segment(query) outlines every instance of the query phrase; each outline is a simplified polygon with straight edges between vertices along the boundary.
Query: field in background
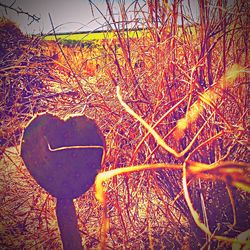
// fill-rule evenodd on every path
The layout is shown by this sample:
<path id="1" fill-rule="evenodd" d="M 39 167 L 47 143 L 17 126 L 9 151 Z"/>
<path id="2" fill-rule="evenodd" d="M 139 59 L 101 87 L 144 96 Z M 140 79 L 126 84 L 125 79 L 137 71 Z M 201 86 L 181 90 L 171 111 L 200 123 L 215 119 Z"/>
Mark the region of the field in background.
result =
<path id="1" fill-rule="evenodd" d="M 18 153 L 22 131 L 33 116 L 40 112 L 51 112 L 61 117 L 80 113 L 95 119 L 105 137 L 106 143 L 106 156 L 102 172 L 129 168 L 129 173 L 116 175 L 105 180 L 103 184 L 106 196 L 103 203 L 96 200 L 93 187 L 75 202 L 82 242 L 87 249 L 95 249 L 100 245 L 109 249 L 230 249 L 241 249 L 234 238 L 239 237 L 243 245 L 248 244 L 250 215 L 249 206 L 249 161 L 250 157 L 248 141 L 249 121 L 249 40 L 247 17 L 248 1 L 237 1 L 229 8 L 223 0 L 212 6 L 201 0 L 199 22 L 192 19 L 177 0 L 167 7 L 163 1 L 150 1 L 145 21 L 149 26 L 148 30 L 141 30 L 137 38 L 132 39 L 118 29 L 112 29 L 112 39 L 101 39 L 83 35 L 57 36 L 67 42 L 59 43 L 52 36 L 46 41 L 37 37 L 31 38 L 25 36 L 12 24 L 2 19 L 0 29 L 2 39 L 1 62 L 1 138 L 0 187 L 1 200 L 0 217 L 0 246 L 4 249 L 60 249 L 61 245 L 55 214 L 55 199 L 38 186 L 28 172 Z M 85 43 L 91 42 L 91 46 L 79 46 L 79 39 Z M 105 230 L 103 222 L 108 220 L 110 226 Z M 112 9 L 109 8 L 111 17 L 115 20 Z M 182 21 L 182 25 L 177 22 L 178 14 Z M 139 164 L 141 171 L 133 171 Z M 186 18 L 191 25 L 184 25 Z"/>
<path id="2" fill-rule="evenodd" d="M 46 35 L 43 36 L 43 39 L 49 41 L 56 41 L 57 38 L 59 42 L 60 42 L 64 44 L 76 44 L 81 45 L 81 43 L 84 47 L 84 43 L 88 42 L 92 42 L 92 43 L 100 41 L 107 39 L 115 39 L 116 37 L 114 31 L 107 32 L 103 31 L 104 32 L 90 32 L 78 33 L 74 33 L 56 34 L 56 38 L 54 34 Z M 139 30 L 134 30 L 136 31 L 124 31 L 124 34 L 129 38 L 137 38 L 141 37 L 143 31 Z"/>

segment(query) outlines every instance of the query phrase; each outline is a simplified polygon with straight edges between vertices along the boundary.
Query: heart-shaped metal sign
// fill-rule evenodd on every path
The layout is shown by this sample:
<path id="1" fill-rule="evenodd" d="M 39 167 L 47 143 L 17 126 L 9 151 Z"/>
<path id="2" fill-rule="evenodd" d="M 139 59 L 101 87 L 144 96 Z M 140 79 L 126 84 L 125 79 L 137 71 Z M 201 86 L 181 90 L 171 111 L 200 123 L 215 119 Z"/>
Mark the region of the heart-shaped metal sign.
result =
<path id="1" fill-rule="evenodd" d="M 24 131 L 21 146 L 21 155 L 27 168 L 38 184 L 51 194 L 57 198 L 56 211 L 57 218 L 64 250 L 78 250 L 82 249 L 81 238 L 77 224 L 77 219 L 73 199 L 78 197 L 89 189 L 94 182 L 97 173 L 101 166 L 104 153 L 105 142 L 101 132 L 94 121 L 84 116 L 76 116 L 63 120 L 51 114 L 45 113 L 33 118 Z"/>
<path id="2" fill-rule="evenodd" d="M 21 155 L 27 168 L 38 184 L 55 197 L 60 198 L 69 198 L 73 199 L 78 197 L 88 190 L 93 183 L 96 175 L 101 166 L 105 143 L 101 132 L 94 121 L 84 116 L 74 116 L 67 119 L 63 120 L 51 114 L 45 113 L 33 118 L 24 131 L 21 146 Z"/>

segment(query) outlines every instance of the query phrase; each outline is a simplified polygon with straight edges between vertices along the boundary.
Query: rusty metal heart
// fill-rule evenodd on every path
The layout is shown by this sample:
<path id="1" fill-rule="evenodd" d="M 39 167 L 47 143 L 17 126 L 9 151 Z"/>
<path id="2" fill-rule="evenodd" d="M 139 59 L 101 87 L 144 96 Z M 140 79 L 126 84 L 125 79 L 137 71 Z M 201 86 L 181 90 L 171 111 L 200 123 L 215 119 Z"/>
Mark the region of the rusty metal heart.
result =
<path id="1" fill-rule="evenodd" d="M 55 197 L 60 198 L 77 198 L 89 189 L 94 182 L 96 174 L 101 167 L 105 144 L 103 136 L 100 130 L 94 121 L 84 116 L 76 116 L 63 120 L 52 114 L 44 113 L 33 118 L 24 131 L 21 146 L 21 155 L 27 168 L 38 184 Z"/>

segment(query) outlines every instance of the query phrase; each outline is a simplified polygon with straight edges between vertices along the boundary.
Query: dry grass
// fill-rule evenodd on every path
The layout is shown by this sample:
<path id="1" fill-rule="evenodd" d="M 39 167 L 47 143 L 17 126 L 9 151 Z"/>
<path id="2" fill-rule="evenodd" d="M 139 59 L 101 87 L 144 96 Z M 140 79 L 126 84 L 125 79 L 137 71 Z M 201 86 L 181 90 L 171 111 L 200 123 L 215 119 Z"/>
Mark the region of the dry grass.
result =
<path id="1" fill-rule="evenodd" d="M 19 248 L 58 249 L 61 245 L 55 217 L 55 200 L 38 186 L 30 176 L 14 148 L 19 146 L 19 134 L 27 122 L 36 112 L 49 111 L 63 117 L 73 113 L 83 113 L 96 120 L 106 138 L 106 157 L 102 172 L 98 177 L 104 188 L 100 201 L 96 200 L 93 187 L 75 202 L 83 245 L 93 249 L 101 246 L 110 249 L 198 249 L 230 249 L 235 237 L 249 228 L 249 141 L 249 69 L 247 12 L 248 1 L 237 1 L 234 6 L 223 6 L 223 1 L 214 5 L 200 5 L 200 21 L 193 20 L 176 0 L 169 6 L 160 1 L 147 1 L 148 13 L 144 12 L 137 1 L 130 8 L 136 17 L 141 16 L 148 29 L 140 33 L 140 39 L 130 39 L 120 28 L 125 28 L 129 21 L 125 13 L 120 27 L 111 26 L 116 39 L 105 41 L 92 50 L 85 48 L 68 48 L 61 45 L 53 45 L 25 37 L 13 28 L 7 30 L 3 20 L 0 32 L 7 32 L 11 38 L 4 42 L 8 47 L 1 56 L 1 141 L 1 204 L 0 243 L 3 249 Z M 115 16 L 109 1 L 107 1 L 110 19 L 115 23 Z M 25 100 L 21 92 L 32 93 Z M 97 180 L 96 191 L 102 191 Z M 177 23 L 177 14 L 182 20 Z M 185 18 L 190 26 L 184 25 Z M 19 40 L 25 41 L 17 46 Z"/>

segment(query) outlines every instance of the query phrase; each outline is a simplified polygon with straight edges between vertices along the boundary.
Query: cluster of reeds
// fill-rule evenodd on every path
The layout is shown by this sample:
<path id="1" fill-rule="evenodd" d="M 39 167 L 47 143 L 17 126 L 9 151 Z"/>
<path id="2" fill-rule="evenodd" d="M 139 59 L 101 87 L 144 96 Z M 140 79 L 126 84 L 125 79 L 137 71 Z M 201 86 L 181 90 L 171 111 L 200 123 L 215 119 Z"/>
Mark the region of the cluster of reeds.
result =
<path id="1" fill-rule="evenodd" d="M 106 139 L 106 156 L 102 172 L 98 175 L 95 187 L 75 201 L 83 243 L 86 248 L 94 248 L 100 245 L 109 249 L 138 249 L 142 248 L 161 249 L 228 249 L 246 244 L 249 221 L 249 151 L 248 147 L 249 113 L 249 69 L 247 11 L 249 7 L 248 1 L 204 1 L 197 2 L 197 14 L 194 13 L 193 1 L 145 1 L 135 1 L 127 9 L 124 1 L 119 1 L 118 10 L 120 16 L 118 20 L 111 1 L 106 1 L 108 16 L 103 16 L 110 31 L 114 33 L 114 38 L 103 41 L 97 51 L 89 51 L 85 48 L 71 48 L 72 54 L 59 43 L 57 51 L 61 56 L 52 58 L 54 63 L 47 74 L 39 78 L 46 85 L 42 89 L 58 95 L 46 99 L 47 105 L 43 110 L 52 111 L 61 116 L 79 112 L 87 115 L 96 120 Z M 17 239 L 30 240 L 25 246 L 47 247 L 51 249 L 57 249 L 60 243 L 55 217 L 53 198 L 36 186 L 17 155 L 7 148 L 2 159 L 1 171 L 6 174 L 1 176 L 2 210 L 2 226 L 5 230 L 1 240 L 9 247 L 15 241 L 15 246 L 20 247 L 20 242 L 13 240 L 14 235 Z M 88 59 L 98 66 L 93 77 L 82 73 Z M 138 29 L 138 37 L 130 38 L 128 28 Z M 33 113 L 29 111 L 21 120 L 23 125 Z M 19 112 L 14 115 L 6 114 L 9 120 L 14 121 Z M 3 72 L 16 81 L 6 68 Z M 98 5 L 91 1 L 92 6 L 99 12 Z M 24 66 L 25 73 L 30 72 L 30 67 Z M 241 234 L 240 240 L 235 239 Z"/>
<path id="2" fill-rule="evenodd" d="M 229 3 L 223 2 L 201 1 L 195 5 L 199 10 L 193 18 L 194 3 L 174 1 L 170 4 L 165 1 L 147 1 L 145 6 L 137 1 L 125 11 L 125 4 L 120 4 L 120 15 L 123 19 L 118 22 L 111 1 L 106 1 L 110 18 L 107 23 L 116 35 L 117 39 L 106 44 L 106 50 L 110 64 L 106 69 L 106 74 L 118 90 L 117 97 L 124 108 L 124 113 L 111 122 L 110 145 L 107 152 L 108 170 L 130 166 L 132 167 L 106 172 L 100 176 L 100 183 L 107 180 L 105 206 L 113 208 L 109 203 L 116 204 L 116 217 L 106 208 L 104 218 L 111 224 L 105 233 L 113 229 L 116 233 L 119 227 L 125 245 L 133 244 L 129 235 L 144 229 L 148 235 L 142 243 L 151 247 L 170 246 L 174 239 L 173 247 L 182 247 L 178 239 L 188 237 L 188 244 L 191 248 L 200 247 L 225 247 L 233 242 L 233 237 L 248 229 L 249 210 L 239 207 L 249 204 L 249 163 L 249 153 L 247 136 L 249 111 L 247 106 L 249 95 L 248 28 L 246 24 L 247 15 L 245 11 L 249 7 L 246 1 Z M 134 13 L 133 28 L 142 28 L 138 33 L 138 39 L 129 39 L 127 28 L 131 23 L 129 19 L 129 9 Z M 139 207 L 142 202 L 146 210 L 146 220 L 141 225 Z M 185 216 L 185 223 L 173 219 L 177 214 Z M 175 230 L 168 225 L 169 221 L 174 222 Z M 140 165 L 140 173 L 135 165 Z M 135 206 L 138 213 L 132 212 Z M 129 176 L 127 172 L 136 172 Z M 122 176 L 110 178 L 123 173 Z M 165 236 L 171 241 L 166 242 Z"/>

